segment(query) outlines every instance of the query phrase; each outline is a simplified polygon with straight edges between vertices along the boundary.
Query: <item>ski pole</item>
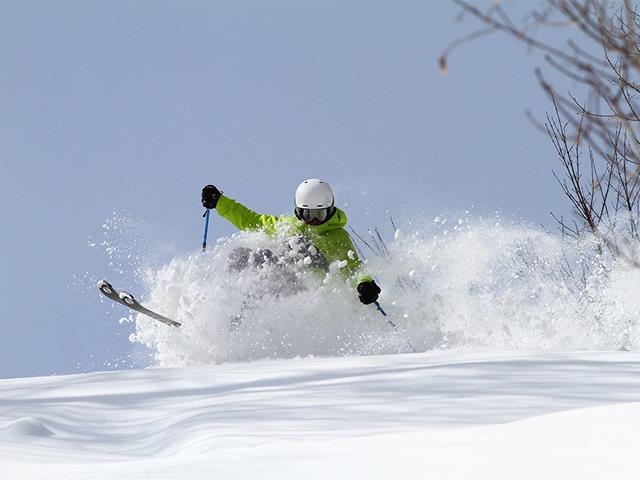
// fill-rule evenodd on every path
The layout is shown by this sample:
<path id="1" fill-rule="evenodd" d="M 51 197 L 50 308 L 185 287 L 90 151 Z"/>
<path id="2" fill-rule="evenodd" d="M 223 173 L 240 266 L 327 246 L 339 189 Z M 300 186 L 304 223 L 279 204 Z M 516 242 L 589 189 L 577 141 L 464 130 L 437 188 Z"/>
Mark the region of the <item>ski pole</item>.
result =
<path id="1" fill-rule="evenodd" d="M 210 209 L 207 209 L 203 216 L 205 218 L 204 237 L 202 245 L 202 252 L 204 253 L 206 249 L 207 244 L 207 240 L 209 223 L 210 213 Z"/>
<path id="2" fill-rule="evenodd" d="M 394 330 L 398 331 L 398 327 L 396 326 L 394 322 L 389 319 L 385 311 L 383 310 L 378 301 L 375 301 L 374 304 L 379 312 L 384 316 L 386 321 L 394 328 Z"/>
<path id="3" fill-rule="evenodd" d="M 382 314 L 388 324 L 399 334 L 401 333 L 398 328 L 396 324 L 390 319 L 388 317 L 387 313 L 383 310 L 378 301 L 375 301 L 374 304 L 379 312 Z M 404 338 L 405 341 L 410 348 L 414 353 L 417 353 L 417 350 L 415 348 L 407 338 Z"/>

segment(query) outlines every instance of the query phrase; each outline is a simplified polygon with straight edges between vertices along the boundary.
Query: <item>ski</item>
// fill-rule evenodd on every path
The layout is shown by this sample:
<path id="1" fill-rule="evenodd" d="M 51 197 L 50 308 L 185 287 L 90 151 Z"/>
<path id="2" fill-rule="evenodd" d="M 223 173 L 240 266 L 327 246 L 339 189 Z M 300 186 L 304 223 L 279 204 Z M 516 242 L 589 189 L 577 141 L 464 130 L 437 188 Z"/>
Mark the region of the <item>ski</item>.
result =
<path id="1" fill-rule="evenodd" d="M 163 316 L 145 307 L 137 301 L 133 295 L 127 292 L 117 292 L 107 280 L 101 280 L 97 285 L 102 294 L 111 300 L 124 306 L 130 309 L 148 316 L 167 325 L 175 327 L 181 326 L 180 323 Z"/>

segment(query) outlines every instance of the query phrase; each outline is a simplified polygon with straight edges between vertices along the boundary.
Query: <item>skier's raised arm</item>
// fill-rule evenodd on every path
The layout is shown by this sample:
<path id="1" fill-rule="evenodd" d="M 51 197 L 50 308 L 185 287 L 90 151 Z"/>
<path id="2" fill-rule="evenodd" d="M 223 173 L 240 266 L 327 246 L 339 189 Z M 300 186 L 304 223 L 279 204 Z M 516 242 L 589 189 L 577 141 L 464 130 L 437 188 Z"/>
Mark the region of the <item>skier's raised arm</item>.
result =
<path id="1" fill-rule="evenodd" d="M 208 209 L 215 209 L 221 217 L 229 221 L 237 228 L 241 230 L 258 230 L 265 229 L 268 231 L 275 231 L 275 227 L 280 218 L 276 216 L 260 214 L 253 211 L 236 201 L 224 196 L 220 190 L 212 185 L 206 185 L 202 191 L 202 205 Z"/>

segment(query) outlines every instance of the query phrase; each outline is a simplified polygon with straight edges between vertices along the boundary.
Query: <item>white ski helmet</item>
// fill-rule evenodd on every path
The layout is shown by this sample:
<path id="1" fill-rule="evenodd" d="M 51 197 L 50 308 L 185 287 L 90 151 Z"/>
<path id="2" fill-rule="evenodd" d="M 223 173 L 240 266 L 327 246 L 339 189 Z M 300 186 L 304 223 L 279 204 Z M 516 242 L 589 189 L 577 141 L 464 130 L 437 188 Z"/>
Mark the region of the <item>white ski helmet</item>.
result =
<path id="1" fill-rule="evenodd" d="M 298 187 L 295 194 L 295 213 L 297 218 L 310 225 L 318 226 L 324 223 L 332 217 L 335 211 L 334 202 L 334 194 L 328 183 L 318 179 L 308 179 L 301 183 Z"/>
<path id="2" fill-rule="evenodd" d="M 297 208 L 319 209 L 332 207 L 334 204 L 334 195 L 332 190 L 328 183 L 318 179 L 308 179 L 301 183 L 297 188 L 295 195 L 295 204 Z"/>

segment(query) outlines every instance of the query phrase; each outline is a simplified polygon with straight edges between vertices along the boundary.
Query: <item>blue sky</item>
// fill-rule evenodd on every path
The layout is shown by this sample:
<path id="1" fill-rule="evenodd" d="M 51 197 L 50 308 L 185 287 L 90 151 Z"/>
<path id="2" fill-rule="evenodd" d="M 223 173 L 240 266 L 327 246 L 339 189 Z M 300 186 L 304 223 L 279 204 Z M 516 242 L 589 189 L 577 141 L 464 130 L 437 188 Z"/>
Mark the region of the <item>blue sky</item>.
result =
<path id="1" fill-rule="evenodd" d="M 306 177 L 323 177 L 333 184 L 355 225 L 367 226 L 385 221 L 386 210 L 405 218 L 474 207 L 481 211 L 499 210 L 509 217 L 533 223 L 551 223 L 547 212 L 568 210 L 550 171 L 558 166 L 549 141 L 531 126 L 523 113 L 528 108 L 541 117 L 549 106 L 531 74 L 541 60 L 505 37 L 485 37 L 453 53 L 448 76 L 439 75 L 437 57 L 448 43 L 470 31 L 472 22 L 456 23 L 457 8 L 448 2 L 282 2 L 235 3 L 183 2 L 1 2 L 0 7 L 0 200 L 3 204 L 1 299 L 0 378 L 105 369 L 105 361 L 124 357 L 132 350 L 127 340 L 131 326 L 117 324 L 120 312 L 101 303 L 93 284 L 95 277 L 113 277 L 106 255 L 87 246 L 87 237 L 100 238 L 104 222 L 116 210 L 141 220 L 163 258 L 197 249 L 201 241 L 202 221 L 198 195 L 203 184 L 212 183 L 257 211 L 268 213 L 290 212 L 294 187 Z M 214 218 L 211 236 L 229 235 L 233 229 Z M 523 2 L 516 7 L 523 11 L 533 4 Z M 117 281 L 134 281 L 125 274 Z"/>

